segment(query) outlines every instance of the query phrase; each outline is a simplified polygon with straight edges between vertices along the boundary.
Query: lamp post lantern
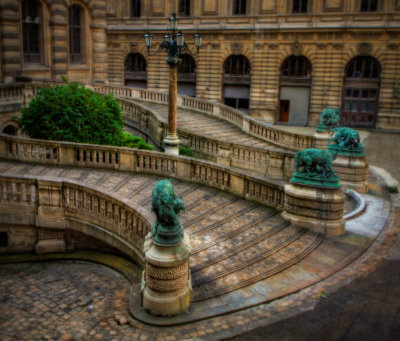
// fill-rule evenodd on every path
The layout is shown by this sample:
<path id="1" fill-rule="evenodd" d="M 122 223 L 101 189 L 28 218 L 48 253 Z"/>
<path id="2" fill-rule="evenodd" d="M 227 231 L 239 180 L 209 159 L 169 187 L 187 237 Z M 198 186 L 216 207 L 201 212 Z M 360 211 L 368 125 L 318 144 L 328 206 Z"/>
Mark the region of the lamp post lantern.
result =
<path id="1" fill-rule="evenodd" d="M 167 52 L 168 56 L 166 61 L 169 66 L 169 81 L 168 104 L 168 130 L 166 138 L 164 140 L 165 152 L 170 154 L 179 155 L 179 139 L 177 135 L 177 70 L 178 66 L 182 61 L 180 57 L 181 52 L 186 51 L 190 52 L 187 43 L 186 45 L 184 34 L 180 31 L 178 31 L 178 20 L 175 13 L 172 13 L 172 17 L 169 18 L 169 28 L 170 32 L 165 36 L 157 51 L 163 50 Z M 152 35 L 147 32 L 144 36 L 146 46 L 149 54 L 152 44 Z M 202 37 L 198 32 L 194 37 L 197 54 L 202 44 Z"/>

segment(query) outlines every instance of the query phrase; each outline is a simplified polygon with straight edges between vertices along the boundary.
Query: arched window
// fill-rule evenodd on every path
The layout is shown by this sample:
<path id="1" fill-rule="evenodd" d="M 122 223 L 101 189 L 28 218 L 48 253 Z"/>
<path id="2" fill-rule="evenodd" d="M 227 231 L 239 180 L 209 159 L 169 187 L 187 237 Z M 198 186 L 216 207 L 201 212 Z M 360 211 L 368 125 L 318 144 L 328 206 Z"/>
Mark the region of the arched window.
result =
<path id="1" fill-rule="evenodd" d="M 225 104 L 245 112 L 247 113 L 249 109 L 250 89 L 250 70 L 251 68 L 249 60 L 243 55 L 230 55 L 225 62 L 223 66 L 223 96 Z"/>
<path id="2" fill-rule="evenodd" d="M 11 125 L 7 125 L 3 130 L 2 132 L 5 134 L 12 135 L 12 136 L 16 136 L 17 134 L 17 130 L 15 126 Z"/>
<path id="3" fill-rule="evenodd" d="M 358 56 L 348 63 L 345 72 L 345 78 L 343 86 L 342 106 L 341 125 L 364 127 L 374 127 L 378 109 L 378 101 L 380 86 L 380 75 L 381 69 L 377 60 L 369 56 Z"/>
<path id="4" fill-rule="evenodd" d="M 183 60 L 178 66 L 178 93 L 181 94 L 194 97 L 196 94 L 196 74 L 195 72 L 196 68 L 196 64 L 194 59 L 190 54 L 184 54 L 179 57 Z"/>
<path id="5" fill-rule="evenodd" d="M 125 85 L 128 86 L 143 88 L 147 88 L 147 82 L 146 61 L 142 54 L 136 53 L 130 53 L 126 58 L 124 67 L 125 69 Z"/>
<path id="6" fill-rule="evenodd" d="M 280 68 L 281 76 L 280 74 L 279 107 L 277 118 L 278 122 L 304 126 L 307 125 L 309 113 L 310 92 L 312 80 L 312 67 L 310 61 L 304 56 L 292 55 L 285 59 Z"/>
<path id="7" fill-rule="evenodd" d="M 23 55 L 25 63 L 42 63 L 42 45 L 43 47 L 42 38 L 42 27 L 41 6 L 39 2 L 34 0 L 23 0 L 21 6 L 22 31 L 23 33 Z"/>
<path id="8" fill-rule="evenodd" d="M 307 58 L 303 56 L 294 56 L 294 55 L 287 58 L 282 65 L 281 70 L 281 76 L 286 77 L 310 77 L 311 75 L 311 64 Z"/>
<path id="9" fill-rule="evenodd" d="M 140 17 L 141 15 L 141 0 L 131 0 L 131 17 Z"/>
<path id="10" fill-rule="evenodd" d="M 225 74 L 234 75 L 248 75 L 250 72 L 250 64 L 248 60 L 245 56 L 241 55 L 232 55 L 225 61 L 224 66 L 224 72 Z"/>
<path id="11" fill-rule="evenodd" d="M 83 10 L 80 6 L 75 4 L 69 7 L 68 13 L 69 35 L 69 47 L 70 63 L 84 63 L 84 50 L 83 45 L 84 47 L 83 22 L 84 22 L 83 17 Z"/>
<path id="12" fill-rule="evenodd" d="M 380 68 L 378 62 L 374 58 L 365 56 L 363 57 L 356 57 L 353 61 L 349 63 L 346 73 L 346 77 L 350 79 L 378 79 L 380 74 Z"/>

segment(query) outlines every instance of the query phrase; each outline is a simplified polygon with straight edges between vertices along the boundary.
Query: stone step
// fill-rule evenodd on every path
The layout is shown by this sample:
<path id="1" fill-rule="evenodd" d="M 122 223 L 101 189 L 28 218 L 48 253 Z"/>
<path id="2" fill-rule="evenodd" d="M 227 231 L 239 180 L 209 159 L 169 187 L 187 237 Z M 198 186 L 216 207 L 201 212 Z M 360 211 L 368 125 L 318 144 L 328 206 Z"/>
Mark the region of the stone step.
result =
<path id="1" fill-rule="evenodd" d="M 191 238 L 192 254 L 190 261 L 194 291 L 194 300 L 199 301 L 219 296 L 260 281 L 292 265 L 304 257 L 320 243 L 321 239 L 317 234 L 293 227 L 283 220 L 278 212 L 253 202 L 241 199 L 228 193 L 196 184 L 174 179 L 172 181 L 177 196 L 182 196 L 187 211 L 180 214 L 181 225 Z M 155 183 L 163 178 L 158 176 L 97 169 L 48 166 L 0 161 L 1 174 L 52 177 L 70 179 L 120 198 L 138 203 L 147 210 L 151 211 L 151 194 Z"/>

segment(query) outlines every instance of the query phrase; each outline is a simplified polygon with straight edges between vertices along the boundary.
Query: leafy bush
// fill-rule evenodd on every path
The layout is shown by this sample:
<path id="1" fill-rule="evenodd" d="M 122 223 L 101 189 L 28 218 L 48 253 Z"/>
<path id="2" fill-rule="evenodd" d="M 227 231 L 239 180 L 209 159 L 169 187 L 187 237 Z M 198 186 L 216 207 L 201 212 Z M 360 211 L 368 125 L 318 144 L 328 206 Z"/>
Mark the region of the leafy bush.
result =
<path id="1" fill-rule="evenodd" d="M 189 156 L 190 157 L 194 157 L 194 153 L 192 149 L 187 147 L 181 146 L 179 146 L 179 155 Z"/>
<path id="2" fill-rule="evenodd" d="M 65 84 L 54 87 L 48 87 L 40 88 L 37 96 L 33 98 L 28 107 L 22 108 L 19 123 L 22 127 L 22 131 L 31 137 L 40 139 L 95 144 L 122 146 L 150 150 L 154 148 L 142 140 L 122 131 L 123 124 L 122 117 L 122 110 L 112 94 L 106 95 L 101 95 L 76 83 L 71 83 L 63 76 Z"/>
<path id="3" fill-rule="evenodd" d="M 148 144 L 140 137 L 134 136 L 127 132 L 123 132 L 122 135 L 122 142 L 121 146 L 132 148 L 148 150 L 153 150 L 154 146 Z"/>

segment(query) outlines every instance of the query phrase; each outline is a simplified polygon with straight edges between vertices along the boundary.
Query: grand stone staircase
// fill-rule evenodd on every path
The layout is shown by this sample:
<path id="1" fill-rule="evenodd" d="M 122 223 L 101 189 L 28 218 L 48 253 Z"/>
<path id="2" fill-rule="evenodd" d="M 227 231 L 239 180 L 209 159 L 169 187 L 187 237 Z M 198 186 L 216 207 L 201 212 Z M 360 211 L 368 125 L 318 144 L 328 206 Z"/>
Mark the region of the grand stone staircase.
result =
<path id="1" fill-rule="evenodd" d="M 281 271 L 302 259 L 318 246 L 323 236 L 290 225 L 282 219 L 278 212 L 254 202 L 241 199 L 225 192 L 199 185 L 174 179 L 172 181 L 177 195 L 182 197 L 187 211 L 180 216 L 182 226 L 189 235 L 192 246 L 191 269 L 194 291 L 194 302 L 219 296 L 257 282 Z M 124 172 L 79 168 L 55 167 L 14 162 L 0 161 L 0 173 L 4 176 L 18 176 L 37 177 L 41 179 L 52 179 L 57 178 L 77 182 L 84 186 L 97 187 L 100 191 L 142 206 L 145 210 L 150 211 L 151 205 L 151 193 L 155 184 L 162 177 Z"/>

